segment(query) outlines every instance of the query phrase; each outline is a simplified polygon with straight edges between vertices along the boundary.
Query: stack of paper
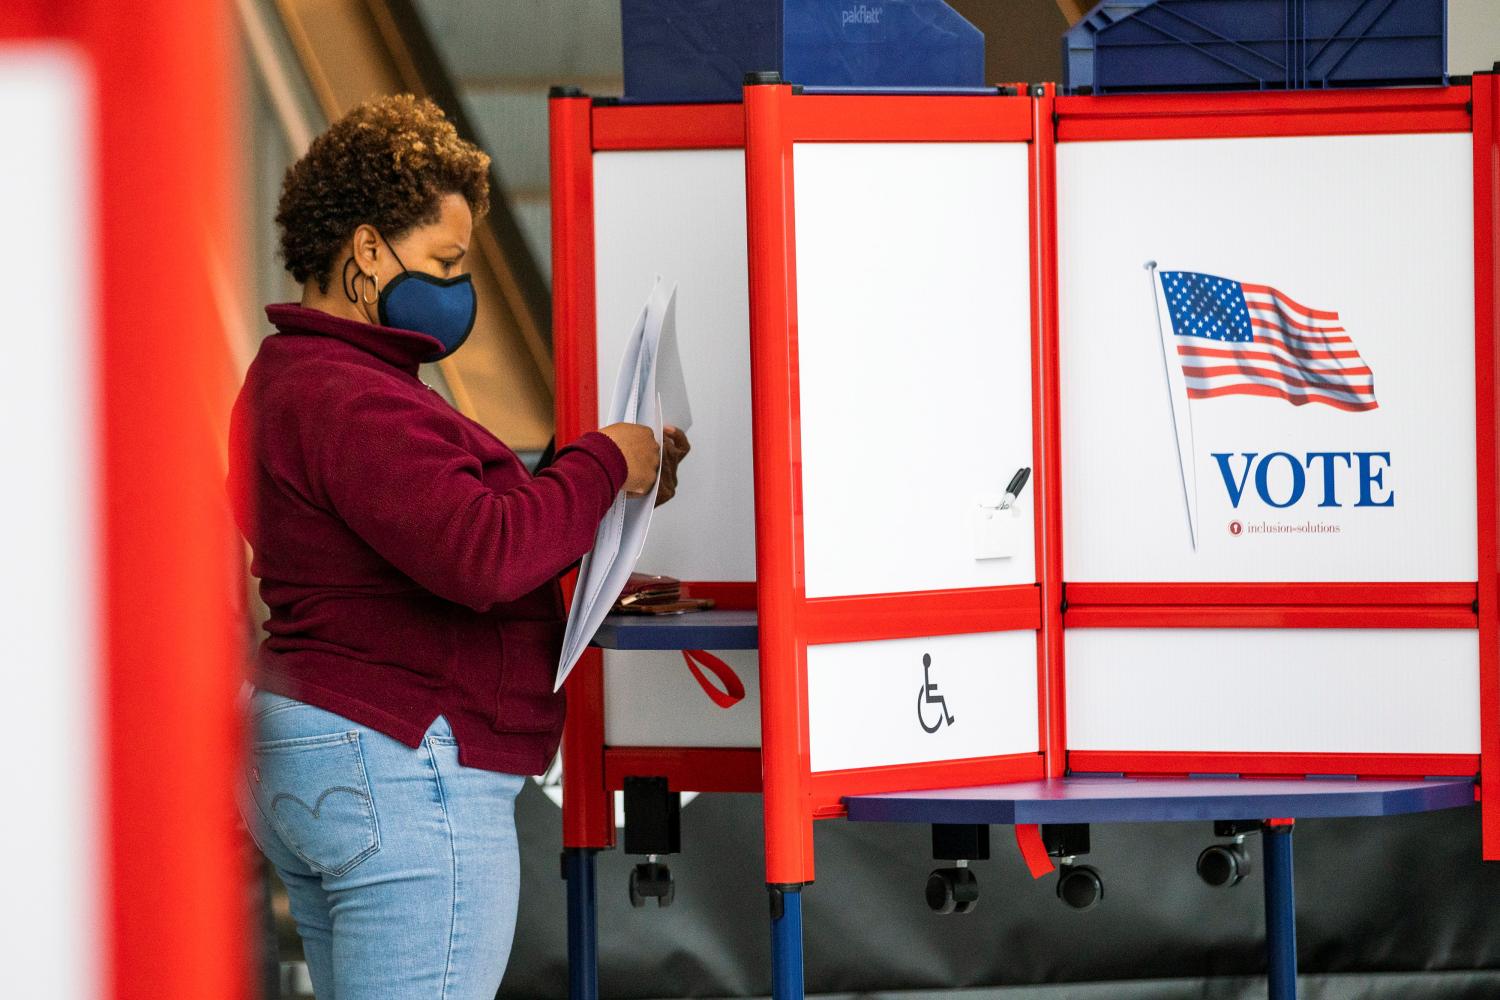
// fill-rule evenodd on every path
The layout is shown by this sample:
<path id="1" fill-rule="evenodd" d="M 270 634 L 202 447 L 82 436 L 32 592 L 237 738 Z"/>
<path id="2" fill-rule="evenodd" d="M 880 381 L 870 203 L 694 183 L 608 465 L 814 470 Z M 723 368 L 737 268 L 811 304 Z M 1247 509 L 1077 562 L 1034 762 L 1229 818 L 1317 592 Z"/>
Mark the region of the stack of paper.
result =
<path id="1" fill-rule="evenodd" d="M 687 431 L 692 421 L 675 332 L 676 286 L 667 291 L 659 276 L 625 346 L 609 413 L 602 415 L 601 426 L 622 422 L 641 423 L 653 429 L 660 444 L 664 423 Z M 659 481 L 642 497 L 618 496 L 600 524 L 592 550 L 583 558 L 565 633 L 555 690 L 561 687 L 627 583 L 644 546 L 656 501 Z"/>

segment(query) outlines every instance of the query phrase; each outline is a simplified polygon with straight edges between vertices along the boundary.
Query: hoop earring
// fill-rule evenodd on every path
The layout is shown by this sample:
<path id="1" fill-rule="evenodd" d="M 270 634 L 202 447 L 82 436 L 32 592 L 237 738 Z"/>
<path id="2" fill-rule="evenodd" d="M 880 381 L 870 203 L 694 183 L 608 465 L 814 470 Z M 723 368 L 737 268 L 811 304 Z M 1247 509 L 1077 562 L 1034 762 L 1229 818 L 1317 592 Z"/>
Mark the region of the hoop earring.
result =
<path id="1" fill-rule="evenodd" d="M 355 282 L 357 278 L 351 278 L 349 269 L 357 267 L 352 256 L 347 258 L 341 270 L 341 289 L 350 303 L 356 303 L 359 297 L 357 293 Z M 360 273 L 356 268 L 356 276 Z"/>
<path id="2" fill-rule="evenodd" d="M 378 276 L 371 274 L 366 274 L 367 279 L 373 284 L 375 295 L 374 299 L 366 298 L 362 290 L 360 296 L 362 302 L 367 305 L 376 304 L 379 299 L 379 289 Z"/>

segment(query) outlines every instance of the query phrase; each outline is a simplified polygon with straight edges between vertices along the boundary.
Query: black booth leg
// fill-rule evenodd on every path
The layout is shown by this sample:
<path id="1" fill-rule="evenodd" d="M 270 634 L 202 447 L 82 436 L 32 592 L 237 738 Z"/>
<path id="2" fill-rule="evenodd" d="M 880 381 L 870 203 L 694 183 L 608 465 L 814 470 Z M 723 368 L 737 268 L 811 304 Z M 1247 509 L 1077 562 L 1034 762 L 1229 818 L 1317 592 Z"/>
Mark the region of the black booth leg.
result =
<path id="1" fill-rule="evenodd" d="M 772 1000 L 804 1000 L 804 967 L 802 905 L 802 885 L 769 885 L 772 941 Z"/>
<path id="2" fill-rule="evenodd" d="M 598 1000 L 598 951 L 596 849 L 570 849 L 563 852 L 563 875 L 567 885 L 567 914 L 569 993 L 570 1000 Z"/>
<path id="3" fill-rule="evenodd" d="M 1268 1000 L 1297 1000 L 1297 957 L 1293 855 L 1293 825 L 1287 821 L 1266 823 L 1262 830 L 1268 963 Z"/>

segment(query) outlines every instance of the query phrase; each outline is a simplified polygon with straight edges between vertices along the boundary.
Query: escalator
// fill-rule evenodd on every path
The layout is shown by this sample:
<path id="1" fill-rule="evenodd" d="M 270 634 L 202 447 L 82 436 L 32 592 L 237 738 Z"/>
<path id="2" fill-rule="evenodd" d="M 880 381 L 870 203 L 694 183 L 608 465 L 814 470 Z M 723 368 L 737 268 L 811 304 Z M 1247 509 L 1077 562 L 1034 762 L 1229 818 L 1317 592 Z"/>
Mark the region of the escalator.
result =
<path id="1" fill-rule="evenodd" d="M 295 157 L 324 125 L 367 97 L 407 91 L 437 102 L 467 140 L 481 141 L 411 0 L 238 0 L 237 7 L 258 84 L 274 104 L 288 148 Z M 463 351 L 434 365 L 452 403 L 521 453 L 541 451 L 553 432 L 553 373 L 550 342 L 550 295 L 537 261 L 523 236 L 499 171 L 491 166 L 491 212 L 476 224 L 469 260 L 479 304 L 474 330 Z M 295 92 L 310 94 L 315 110 L 299 106 Z"/>

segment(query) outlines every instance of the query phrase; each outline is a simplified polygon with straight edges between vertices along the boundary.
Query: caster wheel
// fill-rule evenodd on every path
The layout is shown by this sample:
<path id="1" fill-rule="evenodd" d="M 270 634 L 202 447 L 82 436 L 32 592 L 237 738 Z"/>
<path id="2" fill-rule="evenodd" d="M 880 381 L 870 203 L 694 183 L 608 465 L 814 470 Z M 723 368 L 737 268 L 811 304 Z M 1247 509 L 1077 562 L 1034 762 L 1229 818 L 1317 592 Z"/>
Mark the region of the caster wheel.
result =
<path id="1" fill-rule="evenodd" d="M 659 907 L 669 906 L 675 898 L 675 883 L 668 867 L 658 863 L 645 863 L 634 866 L 629 877 L 629 896 L 632 907 L 643 908 L 647 899 L 655 898 Z"/>
<path id="2" fill-rule="evenodd" d="M 1103 887 L 1102 880 L 1096 870 L 1089 866 L 1063 866 L 1060 871 L 1057 887 L 1057 896 L 1069 907 L 1078 910 L 1087 910 L 1098 904 L 1103 896 Z"/>
<path id="3" fill-rule="evenodd" d="M 1241 843 L 1210 845 L 1199 855 L 1196 866 L 1199 877 L 1208 885 L 1214 887 L 1231 887 L 1238 884 L 1250 873 L 1251 865 L 1248 853 Z"/>
<path id="4" fill-rule="evenodd" d="M 628 891 L 630 903 L 633 908 L 643 908 L 645 904 L 645 896 L 641 893 L 640 882 L 640 865 L 630 871 Z"/>
<path id="5" fill-rule="evenodd" d="M 947 868 L 934 870 L 928 878 L 925 893 L 927 904 L 936 914 L 971 913 L 977 904 L 979 892 L 977 878 L 973 872 L 966 868 Z"/>

